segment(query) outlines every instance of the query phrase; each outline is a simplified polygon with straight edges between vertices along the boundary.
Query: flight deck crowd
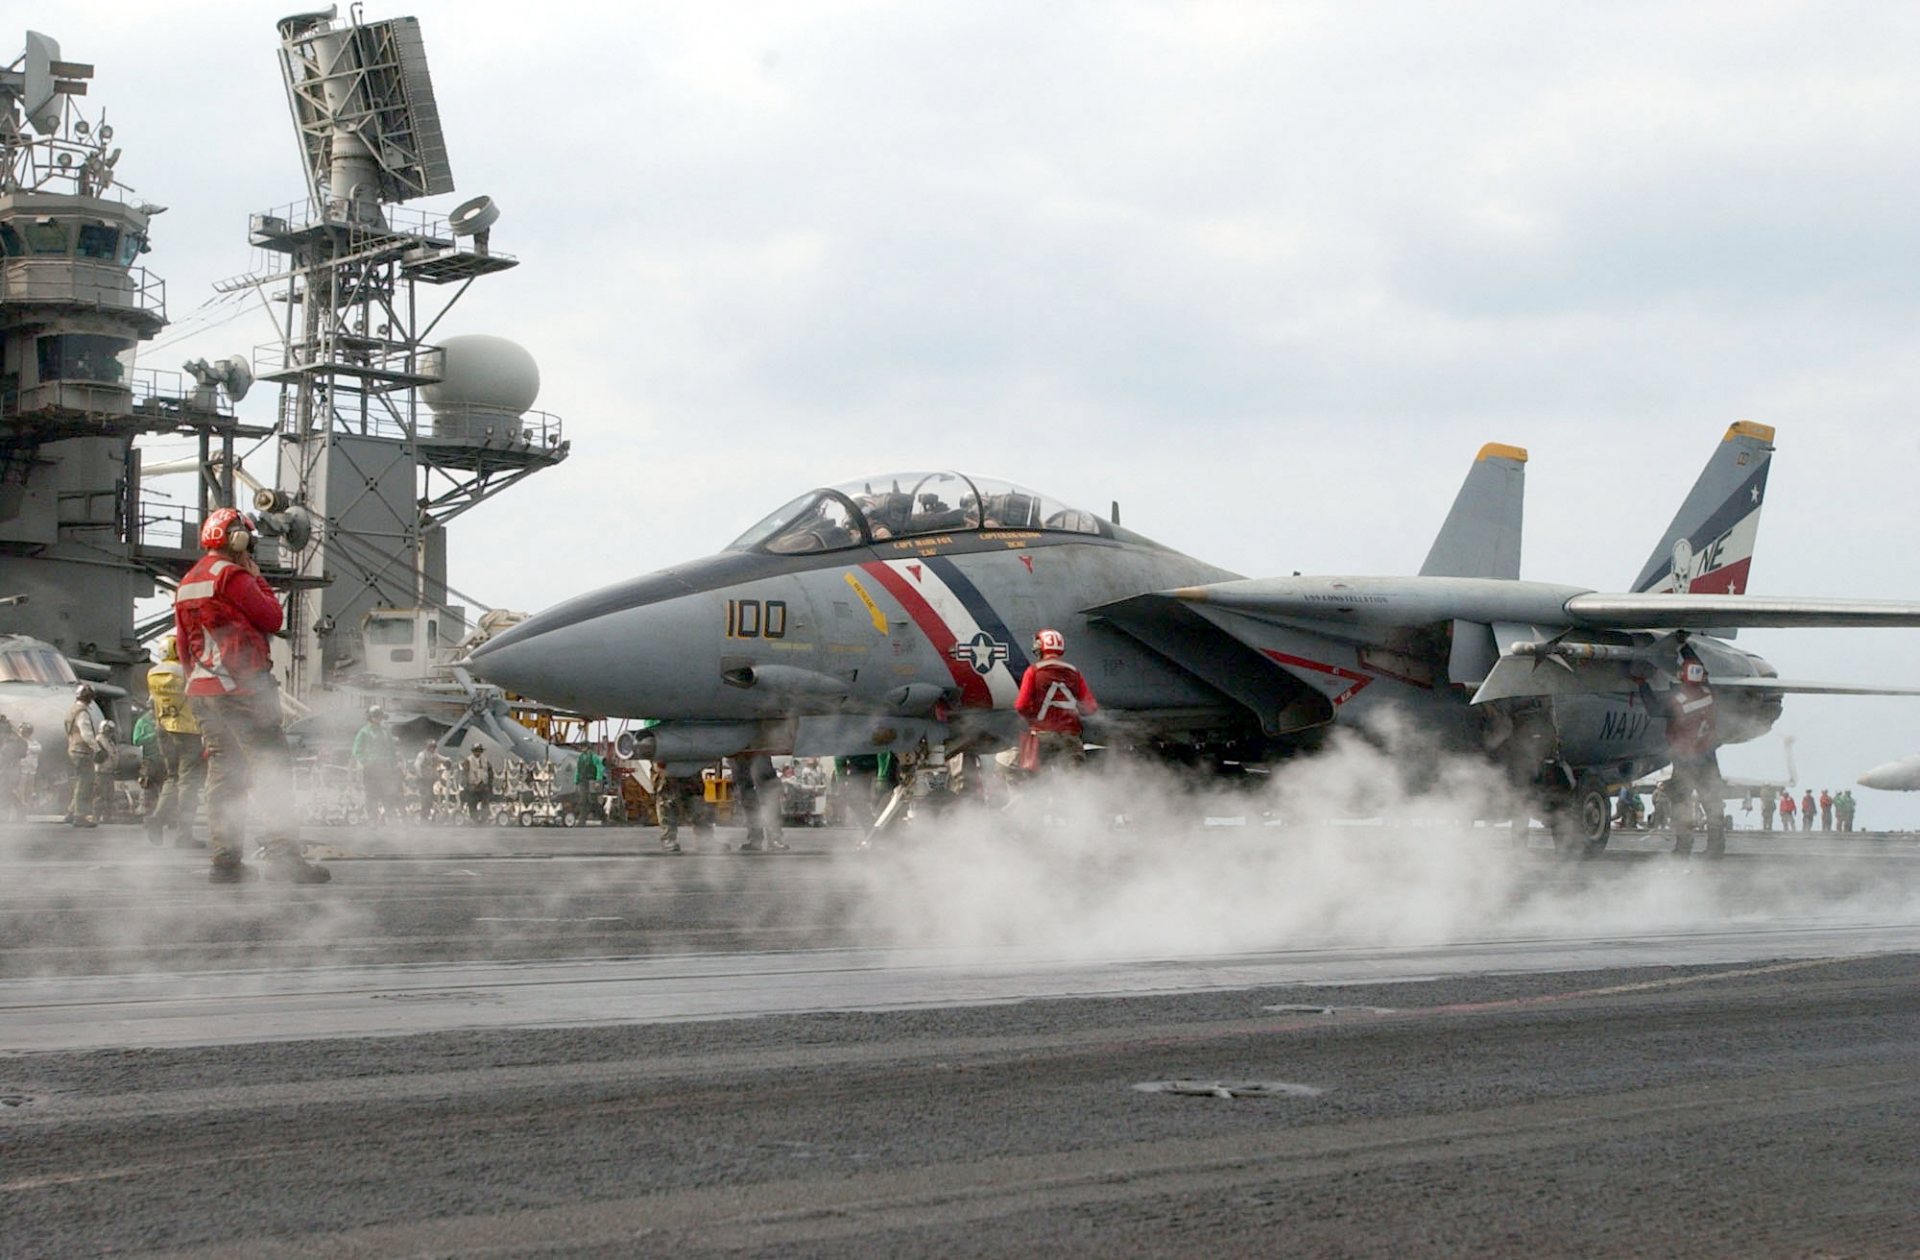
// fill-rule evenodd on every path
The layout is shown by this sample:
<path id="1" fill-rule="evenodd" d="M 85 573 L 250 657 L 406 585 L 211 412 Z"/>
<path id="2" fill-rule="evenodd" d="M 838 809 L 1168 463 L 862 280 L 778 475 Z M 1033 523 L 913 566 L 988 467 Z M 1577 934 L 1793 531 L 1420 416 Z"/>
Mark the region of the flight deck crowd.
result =
<path id="1" fill-rule="evenodd" d="M 1740 815 L 1751 824 L 1752 816 L 1758 813 L 1757 831 L 1774 832 L 1777 818 L 1780 830 L 1788 832 L 1855 832 L 1857 802 L 1850 788 L 1835 793 L 1823 788 L 1817 796 L 1808 788 L 1797 800 L 1791 789 L 1783 787 L 1776 794 L 1772 785 L 1759 785 L 1749 788 L 1734 787 L 1728 803 L 1737 802 Z M 1672 825 L 1672 792 L 1665 781 L 1648 792 L 1634 785 L 1623 786 L 1615 796 L 1614 825 L 1629 829 L 1666 829 Z"/>

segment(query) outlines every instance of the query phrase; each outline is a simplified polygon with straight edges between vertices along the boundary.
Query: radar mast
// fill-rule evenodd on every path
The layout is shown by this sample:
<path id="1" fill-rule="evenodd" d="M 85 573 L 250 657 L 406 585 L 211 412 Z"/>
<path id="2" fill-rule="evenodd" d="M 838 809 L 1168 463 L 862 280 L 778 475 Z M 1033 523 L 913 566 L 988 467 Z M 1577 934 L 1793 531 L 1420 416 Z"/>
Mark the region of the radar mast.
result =
<path id="1" fill-rule="evenodd" d="M 254 375 L 279 386 L 279 488 L 255 496 L 259 508 L 303 507 L 315 525 L 305 546 L 294 552 L 283 681 L 298 701 L 352 676 L 368 662 L 360 626 L 377 609 L 416 609 L 429 618 L 429 641 L 451 646 L 465 633 L 465 610 L 449 602 L 445 526 L 461 513 L 569 454 L 558 418 L 530 409 L 529 358 L 510 343 L 496 344 L 517 355 L 510 399 L 477 398 L 455 379 L 460 361 L 488 355 L 490 338 L 429 339 L 474 280 L 512 268 L 518 260 L 490 248 L 499 211 L 487 197 L 472 198 L 442 216 L 407 204 L 455 189 L 418 22 L 411 16 L 363 23 L 356 8 L 345 22 L 334 8 L 284 18 L 278 25 L 282 71 L 308 185 L 306 201 L 250 217 L 257 270 L 216 287 L 257 287 L 274 311 L 279 341 L 256 350 Z"/>

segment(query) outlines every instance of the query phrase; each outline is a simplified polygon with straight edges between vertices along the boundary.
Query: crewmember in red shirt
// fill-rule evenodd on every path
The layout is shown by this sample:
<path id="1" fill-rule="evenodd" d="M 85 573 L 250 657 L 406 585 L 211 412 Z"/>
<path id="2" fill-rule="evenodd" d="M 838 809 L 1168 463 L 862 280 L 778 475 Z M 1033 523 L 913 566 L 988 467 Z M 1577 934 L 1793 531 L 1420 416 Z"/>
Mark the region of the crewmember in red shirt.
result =
<path id="1" fill-rule="evenodd" d="M 265 814 L 261 841 L 271 873 L 298 883 L 325 883 L 331 876 L 325 867 L 302 861 L 298 847 L 299 816 L 293 790 L 291 753 L 282 728 L 279 691 L 271 672 L 269 636 L 281 630 L 285 613 L 261 574 L 253 554 L 254 522 L 233 508 L 219 508 L 204 521 L 199 540 L 205 554 L 183 579 L 175 597 L 175 627 L 189 707 L 201 728 L 207 766 L 206 801 L 211 845 L 211 883 L 239 883 L 255 874 L 243 861 L 248 788 L 257 784 Z"/>
<path id="2" fill-rule="evenodd" d="M 1083 719 L 1098 711 L 1098 705 L 1082 673 L 1064 658 L 1065 637 L 1055 629 L 1042 629 L 1035 636 L 1032 648 L 1038 660 L 1025 671 L 1014 709 L 1029 722 L 1029 731 L 1022 743 L 1020 761 L 1023 769 L 1036 770 L 1064 757 L 1076 763 L 1084 761 Z"/>

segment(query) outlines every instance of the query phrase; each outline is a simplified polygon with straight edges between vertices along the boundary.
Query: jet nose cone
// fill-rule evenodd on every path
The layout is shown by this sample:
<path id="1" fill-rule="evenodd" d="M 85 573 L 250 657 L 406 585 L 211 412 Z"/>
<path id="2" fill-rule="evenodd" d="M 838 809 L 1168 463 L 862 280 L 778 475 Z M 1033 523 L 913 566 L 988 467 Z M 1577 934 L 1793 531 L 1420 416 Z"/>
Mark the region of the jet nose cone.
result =
<path id="1" fill-rule="evenodd" d="M 572 605 L 550 609 L 496 636 L 469 654 L 472 673 L 510 693 L 565 710 L 607 716 L 660 716 L 691 676 L 718 680 L 717 653 L 699 651 L 691 628 L 710 625 L 713 619 L 673 599 L 638 603 L 626 602 L 609 607 Z"/>
<path id="2" fill-rule="evenodd" d="M 1861 775 L 1857 781 L 1859 785 L 1879 790 L 1898 791 L 1920 790 L 1920 755 L 1879 765 Z"/>
<path id="3" fill-rule="evenodd" d="M 470 652 L 466 665 L 476 677 L 517 695 L 564 707 L 574 707 L 580 702 L 583 685 L 590 681 L 579 645 L 565 642 L 569 636 L 548 614 L 541 614 L 510 628 Z"/>
<path id="4" fill-rule="evenodd" d="M 524 684 L 530 680 L 529 672 L 536 655 L 523 643 L 504 642 L 502 638 L 497 638 L 475 648 L 465 659 L 464 665 L 476 676 L 511 691 L 524 693 Z"/>
<path id="5" fill-rule="evenodd" d="M 718 602 L 700 597 L 743 580 L 767 577 L 767 556 L 725 553 L 702 561 L 621 582 L 556 605 L 496 635 L 468 655 L 473 674 L 508 691 L 562 709 L 605 716 L 674 717 L 682 704 L 704 702 L 720 683 L 718 631 L 722 624 Z"/>

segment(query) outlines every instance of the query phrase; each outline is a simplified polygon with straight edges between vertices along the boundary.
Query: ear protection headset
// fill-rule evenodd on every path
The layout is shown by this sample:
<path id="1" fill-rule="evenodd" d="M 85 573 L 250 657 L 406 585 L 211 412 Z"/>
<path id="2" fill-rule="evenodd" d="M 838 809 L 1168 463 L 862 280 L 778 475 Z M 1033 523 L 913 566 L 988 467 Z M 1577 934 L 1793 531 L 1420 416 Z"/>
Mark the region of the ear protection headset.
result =
<path id="1" fill-rule="evenodd" d="M 210 514 L 203 525 L 200 536 L 201 548 L 211 551 L 227 551 L 237 555 L 244 554 L 251 549 L 254 532 L 252 519 L 234 508 L 220 508 Z"/>

